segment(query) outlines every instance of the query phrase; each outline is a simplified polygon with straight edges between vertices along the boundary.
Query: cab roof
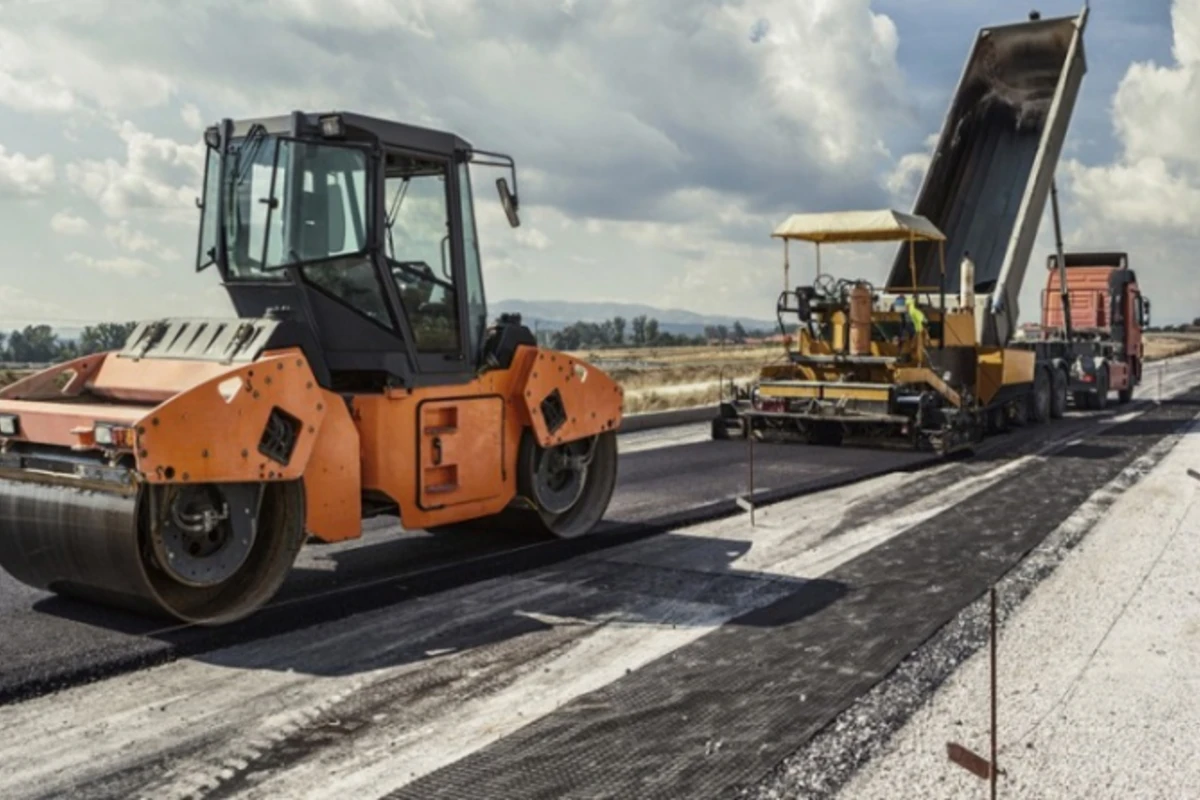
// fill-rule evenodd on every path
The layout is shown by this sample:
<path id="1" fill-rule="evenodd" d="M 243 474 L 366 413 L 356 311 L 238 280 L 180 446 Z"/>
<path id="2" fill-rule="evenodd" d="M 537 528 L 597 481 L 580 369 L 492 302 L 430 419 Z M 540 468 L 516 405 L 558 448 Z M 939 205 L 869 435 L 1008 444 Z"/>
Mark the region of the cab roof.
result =
<path id="1" fill-rule="evenodd" d="M 340 116 L 346 128 L 348 138 L 353 140 L 374 139 L 383 144 L 448 156 L 458 152 L 469 152 L 474 149 L 470 143 L 452 133 L 364 115 L 353 112 L 331 110 L 323 112 L 310 112 L 296 111 L 285 115 L 237 120 L 233 121 L 233 133 L 235 137 L 245 136 L 253 125 L 262 125 L 267 134 L 290 135 L 320 133 L 320 119 L 331 116 Z"/>

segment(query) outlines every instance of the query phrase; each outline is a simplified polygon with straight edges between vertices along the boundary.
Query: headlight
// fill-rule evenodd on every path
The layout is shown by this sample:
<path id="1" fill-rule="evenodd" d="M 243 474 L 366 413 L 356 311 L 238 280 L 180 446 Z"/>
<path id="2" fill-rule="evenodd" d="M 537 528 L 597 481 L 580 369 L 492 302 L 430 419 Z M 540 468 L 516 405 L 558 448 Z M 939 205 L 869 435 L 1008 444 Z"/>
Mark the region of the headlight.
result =
<path id="1" fill-rule="evenodd" d="M 18 417 L 15 415 L 0 415 L 0 435 L 5 436 L 15 436 L 18 432 L 19 428 Z"/>

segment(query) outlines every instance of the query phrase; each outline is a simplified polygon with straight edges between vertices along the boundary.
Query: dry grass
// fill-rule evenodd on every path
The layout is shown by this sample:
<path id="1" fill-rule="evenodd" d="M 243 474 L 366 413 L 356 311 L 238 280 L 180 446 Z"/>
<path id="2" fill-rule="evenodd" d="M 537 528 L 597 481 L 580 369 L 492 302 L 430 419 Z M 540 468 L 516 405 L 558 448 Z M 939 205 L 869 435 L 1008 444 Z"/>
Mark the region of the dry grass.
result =
<path id="1" fill-rule="evenodd" d="M 1200 351 L 1200 334 L 1180 333 L 1153 333 L 1145 335 L 1145 352 L 1147 361 L 1159 360 L 1188 353 Z"/>
<path id="2" fill-rule="evenodd" d="M 783 357 L 780 345 L 762 346 L 693 347 L 584 351 L 572 354 L 598 365 L 622 385 L 626 392 L 625 413 L 641 413 L 717 403 L 719 395 L 719 381 L 744 381 L 755 376 L 760 366 L 778 361 Z M 1145 336 L 1146 358 L 1150 361 L 1200 351 L 1200 333 L 1152 333 Z M 5 386 L 26 375 L 28 370 L 0 370 L 0 386 Z"/>

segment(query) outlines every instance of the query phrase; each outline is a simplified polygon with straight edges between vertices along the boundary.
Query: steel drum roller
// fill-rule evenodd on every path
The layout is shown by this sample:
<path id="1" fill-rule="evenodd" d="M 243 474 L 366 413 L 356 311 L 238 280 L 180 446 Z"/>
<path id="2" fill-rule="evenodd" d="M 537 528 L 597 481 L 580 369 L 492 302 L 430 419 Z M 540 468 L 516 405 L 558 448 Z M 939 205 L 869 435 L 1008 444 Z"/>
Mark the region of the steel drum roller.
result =
<path id="1" fill-rule="evenodd" d="M 210 524 L 211 531 L 196 526 L 194 537 L 180 532 L 171 519 L 186 523 L 201 518 L 185 509 L 173 515 L 166 493 L 143 486 L 130 495 L 65 486 L 0 480 L 0 566 L 25 584 L 57 593 L 203 624 L 222 624 L 245 616 L 260 607 L 279 588 L 303 541 L 303 490 L 300 481 L 263 485 L 260 500 L 258 484 L 209 485 L 214 497 L 225 499 L 226 520 Z M 235 515 L 248 509 L 251 513 L 239 528 Z M 257 501 L 257 509 L 243 499 L 253 496 Z M 185 497 L 176 490 L 170 497 Z"/>

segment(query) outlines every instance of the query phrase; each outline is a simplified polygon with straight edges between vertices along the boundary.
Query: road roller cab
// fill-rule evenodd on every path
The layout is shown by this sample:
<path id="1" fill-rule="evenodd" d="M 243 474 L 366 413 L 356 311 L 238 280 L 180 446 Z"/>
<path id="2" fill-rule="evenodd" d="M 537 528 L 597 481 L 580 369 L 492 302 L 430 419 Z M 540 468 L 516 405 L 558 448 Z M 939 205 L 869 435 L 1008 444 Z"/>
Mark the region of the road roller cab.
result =
<path id="1" fill-rule="evenodd" d="M 563 537 L 587 533 L 602 518 L 615 484 L 622 390 L 603 372 L 566 354 L 543 350 L 517 317 L 504 316 L 489 327 L 477 240 L 469 165 L 500 167 L 508 174 L 495 182 L 510 225 L 519 225 L 516 171 L 511 157 L 479 150 L 452 134 L 346 113 L 296 114 L 222 124 L 209 128 L 196 269 L 217 272 L 238 315 L 232 319 L 158 319 L 138 324 L 122 349 L 59 364 L 0 390 L 0 565 L 28 585 L 209 624 L 228 622 L 255 611 L 279 589 L 306 535 L 326 543 L 358 537 L 363 517 L 396 513 L 408 529 L 449 526 L 498 516 Z"/>

